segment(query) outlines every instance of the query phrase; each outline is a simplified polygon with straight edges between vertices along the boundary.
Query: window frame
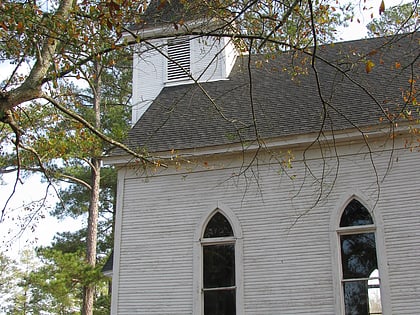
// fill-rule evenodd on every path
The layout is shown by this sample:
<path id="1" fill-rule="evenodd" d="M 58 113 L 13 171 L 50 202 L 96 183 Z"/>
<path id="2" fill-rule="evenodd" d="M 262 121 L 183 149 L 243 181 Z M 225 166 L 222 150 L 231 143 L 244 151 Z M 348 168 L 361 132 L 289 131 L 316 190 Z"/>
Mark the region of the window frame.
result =
<path id="1" fill-rule="evenodd" d="M 332 268 L 333 274 L 334 292 L 338 292 L 335 296 L 335 313 L 341 315 L 345 314 L 343 278 L 341 250 L 341 244 L 340 239 L 341 235 L 349 235 L 363 233 L 374 233 L 375 238 L 377 265 L 380 278 L 380 287 L 382 310 L 382 315 L 390 315 L 392 314 L 388 281 L 387 263 L 385 245 L 382 216 L 376 202 L 372 203 L 367 202 L 368 198 L 364 198 L 362 192 L 350 193 L 345 194 L 338 203 L 330 218 L 330 229 L 332 253 Z M 367 209 L 373 220 L 373 224 L 344 227 L 340 227 L 340 221 L 345 209 L 349 205 L 352 200 L 358 201 Z"/>
<path id="2" fill-rule="evenodd" d="M 213 207 L 211 211 L 206 211 L 201 218 L 195 230 L 193 252 L 194 253 L 193 262 L 193 315 L 204 315 L 203 269 L 203 245 L 234 244 L 235 258 L 235 278 L 236 300 L 236 315 L 244 315 L 243 290 L 243 256 L 242 252 L 243 248 L 242 230 L 238 220 L 233 212 L 227 207 L 217 203 L 217 206 Z M 219 212 L 227 219 L 231 226 L 233 231 L 233 236 L 209 238 L 204 239 L 203 237 L 206 226 L 216 212 Z"/>
<path id="3" fill-rule="evenodd" d="M 340 246 L 339 250 L 340 258 L 339 262 L 340 262 L 339 266 L 340 272 L 340 286 L 342 309 L 343 314 L 345 314 L 344 288 L 344 283 L 348 282 L 363 281 L 367 281 L 371 278 L 356 277 L 358 278 L 344 278 L 342 265 L 341 242 L 341 236 L 350 235 L 366 234 L 369 233 L 369 234 L 373 233 L 375 240 L 375 249 L 377 264 L 378 264 L 377 269 L 379 269 L 379 262 L 378 251 L 376 241 L 377 236 L 376 233 L 376 228 L 374 224 L 367 225 L 363 225 L 347 227 L 339 227 L 337 230 L 338 237 L 340 241 Z M 381 305 L 383 309 L 383 305 L 382 301 L 383 297 L 381 295 Z M 381 284 L 382 282 L 380 278 L 381 275 L 379 271 L 379 280 Z"/>

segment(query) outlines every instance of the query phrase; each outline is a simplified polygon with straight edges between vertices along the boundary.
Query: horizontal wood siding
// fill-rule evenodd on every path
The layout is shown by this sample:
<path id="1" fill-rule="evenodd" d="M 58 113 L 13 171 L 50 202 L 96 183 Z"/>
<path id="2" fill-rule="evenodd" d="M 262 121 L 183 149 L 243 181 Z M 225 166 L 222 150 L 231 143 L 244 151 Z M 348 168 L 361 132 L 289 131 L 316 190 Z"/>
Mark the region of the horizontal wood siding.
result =
<path id="1" fill-rule="evenodd" d="M 392 314 L 418 314 L 420 309 L 420 178 L 419 174 L 420 166 L 420 157 L 418 152 L 413 152 L 398 156 L 398 162 L 394 162 L 393 166 L 386 180 L 381 186 L 382 191 L 380 202 L 378 206 L 383 215 L 385 234 L 385 241 L 388 259 L 387 263 L 388 267 L 390 292 L 392 300 Z"/>
<path id="2" fill-rule="evenodd" d="M 308 173 L 302 163 L 296 161 L 287 172 L 296 178 L 292 180 L 275 164 L 261 164 L 238 177 L 232 177 L 232 173 L 238 173 L 238 169 L 232 168 L 205 170 L 198 172 L 180 172 L 143 179 L 132 174 L 126 177 L 124 189 L 120 256 L 118 314 L 192 314 L 193 296 L 193 250 L 194 232 L 203 214 L 217 202 L 221 202 L 233 211 L 241 224 L 243 236 L 244 307 L 247 315 L 310 314 L 336 314 L 334 282 L 334 252 L 330 236 L 335 227 L 331 227 L 331 217 L 341 205 L 343 195 L 360 190 L 373 206 L 378 200 L 374 213 L 382 216 L 389 278 L 387 283 L 390 287 L 392 314 L 416 314 L 420 308 L 420 208 L 420 178 L 418 174 L 420 167 L 419 154 L 399 150 L 392 155 L 393 163 L 391 170 L 387 171 L 390 156 L 388 152 L 374 154 L 374 169 L 369 155 L 344 155 L 338 160 L 328 159 L 322 189 L 319 182 Z M 321 176 L 323 161 L 314 159 L 308 162 L 314 175 Z M 377 182 L 383 179 L 385 173 L 385 180 L 378 187 Z M 338 177 L 335 171 L 339 164 Z"/>
<path id="3" fill-rule="evenodd" d="M 211 80 L 217 80 L 224 79 L 223 74 L 226 60 L 223 60 L 224 56 L 221 52 L 220 41 L 214 38 L 200 37 L 192 40 L 192 61 L 191 67 L 193 78 L 201 82 L 205 82 Z"/>
<path id="4" fill-rule="evenodd" d="M 132 124 L 135 124 L 140 117 L 144 113 L 161 91 L 163 89 L 166 71 L 165 68 L 166 63 L 164 58 L 158 51 L 152 50 L 148 47 L 144 45 L 138 45 L 138 53 L 133 54 L 133 77 L 132 120 Z M 151 41 L 155 45 L 160 45 L 159 41 Z"/>

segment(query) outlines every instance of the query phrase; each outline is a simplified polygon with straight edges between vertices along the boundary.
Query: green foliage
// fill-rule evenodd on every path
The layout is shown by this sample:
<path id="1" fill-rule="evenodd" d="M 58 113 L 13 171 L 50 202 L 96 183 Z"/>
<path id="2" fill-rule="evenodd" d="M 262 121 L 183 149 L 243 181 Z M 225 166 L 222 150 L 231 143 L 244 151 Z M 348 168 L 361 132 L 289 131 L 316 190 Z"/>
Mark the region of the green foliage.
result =
<path id="1" fill-rule="evenodd" d="M 81 123 L 58 110 L 51 104 L 40 102 L 32 102 L 14 112 L 15 119 L 26 132 L 19 139 L 21 146 L 18 150 L 5 150 L 0 158 L 0 165 L 9 170 L 20 168 L 20 173 L 42 172 L 46 181 L 56 183 L 60 182 L 65 184 L 57 186 L 60 198 L 52 214 L 59 218 L 86 216 L 91 202 L 90 197 L 92 190 L 92 168 L 91 159 L 100 158 L 112 148 L 108 143 L 98 138 Z M 37 270 L 33 270 L 29 276 L 22 277 L 20 287 L 30 291 L 31 299 L 17 304 L 31 305 L 34 314 L 41 310 L 54 314 L 75 314 L 80 311 L 82 302 L 82 291 L 85 286 L 92 285 L 96 288 L 95 311 L 99 314 L 109 314 L 108 279 L 103 278 L 100 272 L 101 264 L 94 268 L 86 262 L 87 233 L 86 228 L 73 233 L 67 232 L 59 233 L 50 248 L 40 249 L 37 254 L 43 263 Z M 129 127 L 129 102 L 131 94 L 131 64 L 124 51 L 101 58 L 105 64 L 99 65 L 98 60 L 79 69 L 87 85 L 81 87 L 70 82 L 60 82 L 54 91 L 56 100 L 82 117 L 92 125 L 97 125 L 97 110 L 94 106 L 95 98 L 100 100 L 100 124 L 96 126 L 103 134 L 120 141 L 125 138 Z M 101 177 L 99 197 L 100 218 L 98 226 L 98 257 L 104 257 L 112 248 L 112 228 L 116 187 L 116 171 L 110 167 L 101 169 Z M 0 130 L 0 135 L 11 144 L 16 140 L 11 128 Z M 93 82 L 97 79 L 101 80 L 101 91 L 96 91 Z M 109 60 L 120 59 L 109 67 Z M 15 296 L 16 301 L 23 295 Z"/>
<path id="2" fill-rule="evenodd" d="M 21 276 L 20 270 L 17 267 L 16 262 L 4 255 L 4 254 L 0 253 L 0 312 L 4 313 L 13 306 L 13 299 L 16 286 L 18 280 Z"/>
<path id="3" fill-rule="evenodd" d="M 23 314 L 80 314 L 82 292 L 83 286 L 94 283 L 96 287 L 97 301 L 95 314 L 109 314 L 109 297 L 108 290 L 109 280 L 101 274 L 101 264 L 94 268 L 85 262 L 83 251 L 63 252 L 52 247 L 38 249 L 35 258 L 34 252 L 27 250 L 22 253 L 21 260 L 19 264 L 2 255 L 0 257 L 0 270 L 2 278 L 0 285 L 0 291 L 3 297 L 1 310 L 2 314 L 18 315 Z"/>

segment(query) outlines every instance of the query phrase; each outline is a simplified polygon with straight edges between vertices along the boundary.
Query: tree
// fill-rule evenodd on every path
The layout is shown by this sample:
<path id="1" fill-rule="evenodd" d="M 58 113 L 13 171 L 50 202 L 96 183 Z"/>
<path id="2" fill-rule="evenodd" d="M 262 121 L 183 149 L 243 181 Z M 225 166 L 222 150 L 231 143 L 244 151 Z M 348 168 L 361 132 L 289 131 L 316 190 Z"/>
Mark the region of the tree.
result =
<path id="1" fill-rule="evenodd" d="M 15 57 L 21 56 L 21 60 L 35 58 L 35 64 L 28 76 L 25 84 L 4 93 L 2 100 L 12 101 L 15 92 L 27 85 L 32 91 L 34 98 L 44 94 L 44 98 L 59 109 L 60 104 L 69 104 L 66 110 L 73 108 L 71 113 L 63 109 L 70 117 L 70 119 L 61 118 L 54 108 L 43 102 L 33 102 L 25 107 L 24 115 L 29 119 L 24 118 L 16 120 L 11 116 L 7 120 L 16 137 L 12 140 L 16 148 L 16 154 L 8 157 L 5 165 L 10 171 L 11 161 L 15 160 L 19 174 L 22 169 L 29 171 L 41 171 L 49 181 L 63 177 L 88 187 L 90 195 L 86 249 L 86 260 L 93 268 L 96 263 L 96 248 L 99 199 L 99 189 L 101 174 L 101 156 L 107 149 L 83 129 L 86 125 L 106 139 L 104 131 L 101 125 L 102 77 L 108 65 L 101 62 L 116 63 L 109 55 L 96 54 L 96 45 L 103 49 L 102 42 L 112 44 L 105 39 L 112 38 L 110 26 L 101 27 L 101 24 L 89 24 L 79 25 L 80 7 L 64 1 L 58 8 L 55 15 L 49 12 L 43 12 L 35 6 L 11 3 L 10 7 L 4 6 L 5 13 L 13 14 L 12 9 L 22 9 L 22 17 L 32 18 L 32 23 L 28 22 L 26 27 L 40 26 L 51 27 L 46 38 L 36 38 L 45 43 L 39 52 L 24 51 L 22 56 L 20 51 L 6 51 L 6 58 L 15 53 Z M 69 78 L 83 78 L 88 83 L 91 93 L 83 95 L 76 93 L 72 82 L 58 82 L 60 76 L 53 71 L 47 80 L 52 82 L 51 92 L 47 96 L 41 89 L 43 78 L 52 65 L 62 64 L 61 70 L 65 72 L 75 64 L 78 58 L 88 58 L 77 67 L 77 73 L 65 75 Z M 14 32 L 20 44 L 24 44 L 31 34 L 23 33 L 24 20 L 16 21 L 20 16 L 12 16 L 16 20 L 8 19 L 9 25 L 3 24 L 3 30 Z M 75 165 L 69 167 L 78 159 L 90 167 L 91 177 L 90 181 L 84 181 L 68 172 Z M 80 26 L 69 38 L 61 38 L 60 45 L 52 32 L 62 31 L 61 36 L 66 36 L 62 19 L 68 18 L 72 13 L 76 14 L 73 26 Z M 83 314 L 92 314 L 94 286 L 85 282 Z M 91 43 L 86 43 L 87 39 L 78 33 L 84 28 L 92 34 Z M 4 91 L 14 85 L 13 76 L 5 84 Z M 86 3 L 84 9 L 89 9 L 89 13 L 94 12 L 94 6 Z M 66 166 L 57 168 L 57 159 Z M 93 110 L 83 108 L 88 102 Z M 120 130 L 127 125 L 115 123 L 114 127 L 121 125 Z M 114 142 L 117 137 L 110 137 L 108 142 Z M 20 122 L 20 126 L 15 125 L 11 120 Z M 43 64 L 49 58 L 52 64 Z M 75 45 L 82 45 L 83 51 Z M 38 133 L 41 127 L 46 131 Z M 34 116 L 39 117 L 34 124 Z M 24 153 L 20 154 L 19 149 L 23 149 Z M 13 26 L 15 21 L 17 25 L 15 30 Z M 5 42 L 6 48 L 11 48 Z M 24 136 L 23 127 L 26 126 Z M 57 61 L 58 56 L 63 57 Z"/>
<path id="2" fill-rule="evenodd" d="M 11 307 L 13 303 L 13 293 L 16 292 L 15 290 L 18 280 L 21 276 L 20 272 L 16 265 L 16 262 L 9 258 L 3 254 L 0 254 L 0 288 L 1 304 L 0 311 L 3 313 Z"/>
<path id="3" fill-rule="evenodd" d="M 28 314 L 39 314 L 39 309 L 37 304 L 31 302 L 32 297 L 32 290 L 28 278 L 31 272 L 37 268 L 38 262 L 34 258 L 34 251 L 26 249 L 19 254 L 21 255 L 19 263 L 9 260 L 9 267 L 12 272 L 9 276 L 13 277 L 12 282 L 13 286 L 6 296 L 6 302 L 2 307 L 5 314 L 15 315 Z"/>
<path id="4" fill-rule="evenodd" d="M 367 26 L 368 32 L 369 37 L 379 36 L 387 36 L 397 34 L 413 32 L 417 31 L 420 25 L 419 20 L 419 11 L 418 2 L 413 2 L 391 7 L 385 10 L 382 15 L 378 18 L 373 19 Z"/>
<path id="5" fill-rule="evenodd" d="M 48 156 L 43 157 L 42 171 L 49 181 L 66 181 L 67 185 L 62 189 L 57 189 L 61 199 L 56 208 L 54 214 L 60 218 L 70 215 L 75 217 L 88 213 L 88 228 L 83 243 L 86 253 L 83 257 L 87 260 L 88 264 L 94 268 L 97 260 L 96 246 L 97 242 L 99 207 L 102 207 L 102 214 L 108 213 L 106 221 L 102 221 L 102 225 L 107 225 L 104 229 L 111 230 L 111 223 L 114 207 L 115 183 L 115 172 L 111 169 L 105 169 L 105 176 L 101 176 L 102 168 L 101 157 L 111 148 L 107 143 L 93 137 L 84 131 L 80 123 L 71 119 L 59 118 L 59 114 L 44 106 L 48 112 L 38 115 L 37 124 L 29 123 L 26 133 L 32 135 L 25 145 L 32 147 L 34 152 L 48 152 Z M 67 104 L 76 113 L 82 116 L 104 134 L 120 141 L 128 129 L 127 106 L 130 84 L 127 78 L 131 73 L 131 68 L 124 65 L 121 54 L 120 64 L 111 71 L 97 61 L 91 65 L 86 65 L 81 76 L 89 83 L 88 88 L 80 89 L 72 85 L 62 86 L 60 91 L 64 91 L 60 101 Z M 84 313 L 91 313 L 93 308 L 95 283 L 84 282 L 85 286 Z M 24 153 L 21 157 L 26 171 L 36 169 L 36 164 L 40 159 L 34 161 Z M 102 177 L 106 178 L 105 185 L 101 186 L 100 182 Z M 112 89 L 118 90 L 120 93 L 112 93 Z M 110 232 L 103 231 L 104 235 L 109 236 Z M 29 106 L 29 110 L 34 110 L 34 106 Z M 45 130 L 41 134 L 37 131 L 41 129 Z M 101 85 L 104 79 L 106 88 Z M 113 246 L 108 244 L 108 250 Z"/>

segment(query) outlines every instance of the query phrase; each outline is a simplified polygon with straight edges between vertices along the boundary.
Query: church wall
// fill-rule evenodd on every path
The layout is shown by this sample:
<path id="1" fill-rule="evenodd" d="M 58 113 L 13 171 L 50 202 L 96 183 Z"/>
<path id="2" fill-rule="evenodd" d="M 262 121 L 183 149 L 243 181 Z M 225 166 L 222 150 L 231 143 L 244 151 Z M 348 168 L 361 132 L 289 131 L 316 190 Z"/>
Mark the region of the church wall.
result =
<path id="1" fill-rule="evenodd" d="M 115 253 L 119 268 L 114 271 L 114 287 L 113 314 L 193 314 L 194 282 L 199 280 L 194 277 L 194 233 L 203 215 L 218 204 L 223 204 L 235 214 L 242 228 L 243 242 L 243 297 L 245 313 L 254 315 L 301 314 L 339 314 L 340 300 L 337 296 L 338 262 L 335 235 L 334 217 L 345 205 L 346 198 L 354 194 L 361 198 L 374 217 L 379 235 L 378 258 L 381 262 L 381 275 L 384 292 L 384 314 L 415 314 L 420 308 L 420 275 L 418 271 L 420 235 L 419 197 L 420 181 L 417 173 L 420 166 L 418 153 L 405 150 L 389 151 L 379 147 L 373 154 L 363 153 L 354 146 L 346 145 L 340 148 L 340 158 L 318 159 L 318 152 L 309 152 L 305 167 L 296 150 L 292 168 L 283 169 L 276 161 L 262 158 L 252 168 L 240 167 L 242 161 L 233 162 L 232 158 L 201 159 L 193 169 L 168 170 L 146 176 L 139 169 L 120 169 L 120 184 L 119 209 L 124 208 L 118 220 Z"/>

